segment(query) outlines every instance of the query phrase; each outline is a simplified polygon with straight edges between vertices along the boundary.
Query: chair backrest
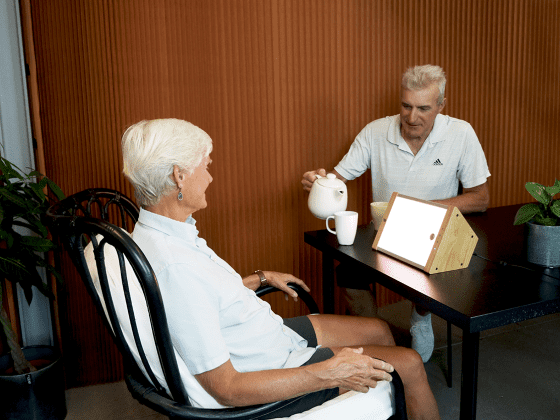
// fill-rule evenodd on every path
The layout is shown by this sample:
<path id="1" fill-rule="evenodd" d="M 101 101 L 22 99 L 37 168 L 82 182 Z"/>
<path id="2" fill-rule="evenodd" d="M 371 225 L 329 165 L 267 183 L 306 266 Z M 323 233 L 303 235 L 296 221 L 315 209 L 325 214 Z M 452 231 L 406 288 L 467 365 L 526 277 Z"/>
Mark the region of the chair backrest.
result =
<path id="1" fill-rule="evenodd" d="M 103 188 L 90 188 L 74 194 L 55 204 L 48 210 L 47 215 L 53 221 L 61 217 L 70 216 L 75 218 L 80 216 L 97 218 L 108 221 L 117 226 L 119 226 L 128 231 L 130 231 L 138 219 L 139 213 L 139 207 L 128 197 L 115 190 Z"/>
<path id="2" fill-rule="evenodd" d="M 129 198 L 115 191 L 104 189 L 90 189 L 71 196 L 57 203 L 49 209 L 47 215 L 54 227 L 54 231 L 66 248 L 88 291 L 122 355 L 128 373 L 144 372 L 158 392 L 167 393 L 167 388 L 173 401 L 186 405 L 190 404 L 179 370 L 167 324 L 164 306 L 155 275 L 144 254 L 126 231 L 138 219 L 139 209 Z M 146 337 L 146 327 L 141 321 L 149 322 L 153 337 Z M 122 229 L 109 222 L 109 218 L 117 220 Z M 156 353 L 159 360 L 147 360 Z"/>

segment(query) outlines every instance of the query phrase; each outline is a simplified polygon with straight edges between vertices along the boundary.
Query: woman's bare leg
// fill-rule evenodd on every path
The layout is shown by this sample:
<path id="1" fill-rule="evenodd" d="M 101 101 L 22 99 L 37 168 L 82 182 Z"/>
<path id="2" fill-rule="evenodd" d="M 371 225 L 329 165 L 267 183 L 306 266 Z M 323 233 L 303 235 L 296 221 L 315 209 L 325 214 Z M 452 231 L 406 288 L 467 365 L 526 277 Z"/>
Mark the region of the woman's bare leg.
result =
<path id="1" fill-rule="evenodd" d="M 381 359 L 391 364 L 397 370 L 403 381 L 406 396 L 407 410 L 410 418 L 415 420 L 426 419 L 440 419 L 437 404 L 429 385 L 423 363 L 417 352 L 411 349 L 396 346 L 388 326 L 384 321 L 374 318 L 365 318 L 348 316 L 328 315 L 313 315 L 308 316 L 312 323 L 320 345 L 331 348 L 336 355 L 344 347 L 363 347 L 364 353 L 371 357 Z"/>
<path id="2" fill-rule="evenodd" d="M 317 337 L 318 343 L 323 346 L 327 347 L 336 346 L 334 347 L 355 346 L 372 345 L 395 346 L 395 342 L 389 327 L 386 322 L 378 318 L 320 314 L 316 315 L 307 315 L 312 323 Z"/>

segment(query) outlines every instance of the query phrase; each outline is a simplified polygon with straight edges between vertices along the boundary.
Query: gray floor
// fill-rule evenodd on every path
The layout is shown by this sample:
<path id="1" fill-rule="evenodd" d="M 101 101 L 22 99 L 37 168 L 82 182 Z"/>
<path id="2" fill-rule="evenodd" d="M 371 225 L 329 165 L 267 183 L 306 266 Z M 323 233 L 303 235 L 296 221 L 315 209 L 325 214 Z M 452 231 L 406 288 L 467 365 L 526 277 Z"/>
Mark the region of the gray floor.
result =
<path id="1" fill-rule="evenodd" d="M 560 315 L 552 315 L 484 332 L 481 336 L 480 349 L 477 420 L 549 420 L 560 419 Z M 130 396 L 123 382 L 67 390 L 68 420 L 95 420 L 162 419 L 166 418 L 139 404 Z M 453 389 L 446 386 L 446 323 L 433 315 L 433 322 L 436 339 L 436 349 L 432 358 L 425 366 L 434 393 L 440 409 L 442 420 L 454 420 L 459 418 L 461 346 L 461 331 L 453 328 Z M 396 326 L 396 331 L 406 329 L 410 312 L 410 302 L 403 301 L 380 310 L 380 315 Z"/>

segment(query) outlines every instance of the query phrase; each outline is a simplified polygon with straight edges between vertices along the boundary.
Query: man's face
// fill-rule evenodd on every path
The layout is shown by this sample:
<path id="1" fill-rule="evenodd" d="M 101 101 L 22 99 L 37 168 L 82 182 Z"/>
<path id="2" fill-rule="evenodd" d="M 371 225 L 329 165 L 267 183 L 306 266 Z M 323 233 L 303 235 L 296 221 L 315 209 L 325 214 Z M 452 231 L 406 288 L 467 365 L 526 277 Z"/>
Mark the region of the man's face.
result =
<path id="1" fill-rule="evenodd" d="M 401 109 L 400 113 L 401 121 L 401 134 L 405 140 L 418 140 L 423 141 L 427 138 L 431 131 L 437 114 L 441 112 L 445 104 L 445 100 L 438 106 L 437 101 L 439 94 L 439 90 L 436 83 L 425 88 L 420 90 L 410 90 L 401 88 Z"/>

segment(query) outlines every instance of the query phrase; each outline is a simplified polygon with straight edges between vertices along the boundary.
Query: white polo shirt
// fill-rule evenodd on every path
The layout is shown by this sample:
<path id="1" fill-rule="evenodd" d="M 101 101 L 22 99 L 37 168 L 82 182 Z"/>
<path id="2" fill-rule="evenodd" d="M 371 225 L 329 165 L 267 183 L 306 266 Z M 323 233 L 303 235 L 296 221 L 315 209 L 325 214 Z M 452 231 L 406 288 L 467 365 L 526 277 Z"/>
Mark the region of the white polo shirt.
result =
<path id="1" fill-rule="evenodd" d="M 420 150 L 415 156 L 401 135 L 400 124 L 400 115 L 390 116 L 371 122 L 359 133 L 347 153 L 334 169 L 347 180 L 355 179 L 364 173 L 367 169 L 371 169 L 372 179 L 373 201 L 388 202 L 393 192 L 427 200 L 445 199 L 457 196 L 459 180 L 465 188 L 470 188 L 483 184 L 490 175 L 486 159 L 479 141 L 471 125 L 464 121 L 438 113 L 435 120 L 433 129 Z"/>
<path id="2" fill-rule="evenodd" d="M 198 234 L 193 217 L 184 222 L 179 222 L 141 209 L 138 221 L 133 232 L 133 238 L 146 256 L 156 275 L 164 304 L 168 323 L 182 378 L 193 406 L 209 408 L 223 408 L 190 376 L 215 369 L 230 359 L 236 371 L 243 372 L 296 367 L 308 361 L 316 349 L 307 347 L 307 341 L 283 324 L 283 319 L 274 313 L 268 303 L 256 296 L 255 292 L 244 286 L 240 275 L 214 252 Z"/>

